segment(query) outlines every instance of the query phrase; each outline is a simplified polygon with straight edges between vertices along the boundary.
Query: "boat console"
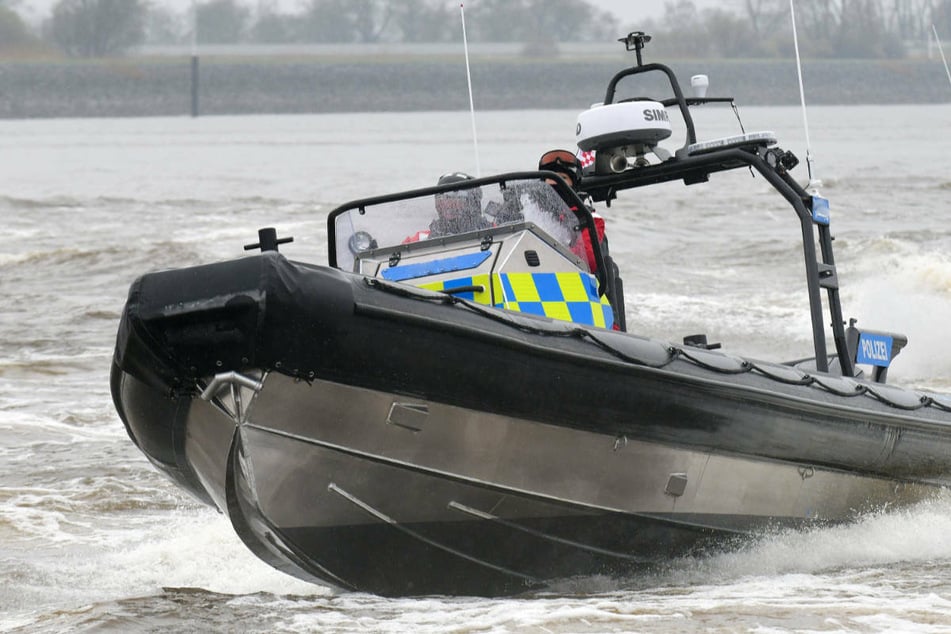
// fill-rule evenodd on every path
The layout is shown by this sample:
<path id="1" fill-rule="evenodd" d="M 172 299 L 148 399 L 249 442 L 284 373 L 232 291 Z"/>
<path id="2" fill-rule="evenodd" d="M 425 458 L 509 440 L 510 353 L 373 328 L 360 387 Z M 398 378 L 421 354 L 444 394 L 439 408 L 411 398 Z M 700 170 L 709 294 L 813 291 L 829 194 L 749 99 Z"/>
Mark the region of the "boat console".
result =
<path id="1" fill-rule="evenodd" d="M 398 196 L 362 200 L 334 211 L 329 218 L 330 264 L 368 276 L 411 284 L 492 307 L 607 328 L 624 326 L 623 302 L 620 283 L 611 259 L 597 247 L 593 253 L 600 266 L 590 267 L 584 244 L 598 244 L 590 211 L 554 172 L 533 172 L 469 180 L 406 193 Z M 441 208 L 445 196 L 468 203 L 467 215 L 448 222 Z"/>

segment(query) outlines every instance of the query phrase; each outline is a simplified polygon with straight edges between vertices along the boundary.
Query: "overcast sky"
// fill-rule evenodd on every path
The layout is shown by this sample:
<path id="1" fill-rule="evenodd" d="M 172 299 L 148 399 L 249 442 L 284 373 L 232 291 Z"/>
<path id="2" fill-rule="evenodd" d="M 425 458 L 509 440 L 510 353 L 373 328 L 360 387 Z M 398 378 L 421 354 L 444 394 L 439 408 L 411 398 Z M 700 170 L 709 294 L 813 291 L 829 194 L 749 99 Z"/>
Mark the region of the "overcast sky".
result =
<path id="1" fill-rule="evenodd" d="M 589 3 L 611 12 L 618 16 L 624 24 L 630 24 L 647 17 L 660 17 L 663 13 L 664 5 L 666 0 L 594 0 Z M 23 14 L 33 18 L 45 17 L 58 0 L 21 0 L 19 6 Z M 152 5 L 172 8 L 178 11 L 191 7 L 191 0 L 152 0 Z M 285 9 L 295 9 L 304 4 L 304 0 L 277 0 L 279 6 Z M 715 6 L 722 4 L 714 0 L 694 0 L 696 5 L 701 8 Z M 464 4 L 468 7 L 478 6 L 479 0 L 464 0 Z M 247 0 L 243 3 L 250 6 L 256 6 L 256 0 Z"/>

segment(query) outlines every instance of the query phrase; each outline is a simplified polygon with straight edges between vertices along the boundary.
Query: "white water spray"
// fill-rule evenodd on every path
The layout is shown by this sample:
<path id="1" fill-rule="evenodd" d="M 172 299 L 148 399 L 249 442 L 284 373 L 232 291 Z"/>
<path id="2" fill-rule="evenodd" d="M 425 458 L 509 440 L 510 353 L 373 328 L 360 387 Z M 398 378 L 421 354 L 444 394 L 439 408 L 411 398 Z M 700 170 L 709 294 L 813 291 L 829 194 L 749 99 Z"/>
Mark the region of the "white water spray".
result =
<path id="1" fill-rule="evenodd" d="M 460 10 L 464 48 L 465 54 L 466 70 L 470 107 L 470 114 L 473 138 L 476 172 L 476 177 L 481 176 L 481 171 L 479 157 L 475 118 L 474 103 L 470 69 L 468 48 L 463 4 L 460 2 Z"/>

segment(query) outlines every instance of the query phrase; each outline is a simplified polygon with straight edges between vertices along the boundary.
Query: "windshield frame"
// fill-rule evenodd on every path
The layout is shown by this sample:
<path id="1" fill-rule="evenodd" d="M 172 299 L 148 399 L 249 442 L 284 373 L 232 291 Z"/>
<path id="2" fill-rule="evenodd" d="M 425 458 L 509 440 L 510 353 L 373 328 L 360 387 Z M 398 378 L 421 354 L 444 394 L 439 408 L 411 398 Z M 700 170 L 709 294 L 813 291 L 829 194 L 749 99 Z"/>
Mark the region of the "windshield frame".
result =
<path id="1" fill-rule="evenodd" d="M 329 213 L 327 221 L 328 251 L 328 262 L 331 267 L 340 269 L 337 251 L 337 217 L 355 210 L 359 213 L 369 207 L 380 206 L 405 200 L 428 197 L 444 192 L 468 190 L 492 185 L 503 187 L 510 181 L 531 180 L 548 181 L 562 199 L 575 215 L 580 232 L 587 232 L 598 270 L 590 272 L 596 276 L 601 288 L 605 288 L 605 262 L 593 217 L 590 210 L 575 190 L 568 185 L 558 173 L 549 171 L 513 172 L 456 182 L 448 185 L 434 186 L 354 200 L 341 205 Z"/>

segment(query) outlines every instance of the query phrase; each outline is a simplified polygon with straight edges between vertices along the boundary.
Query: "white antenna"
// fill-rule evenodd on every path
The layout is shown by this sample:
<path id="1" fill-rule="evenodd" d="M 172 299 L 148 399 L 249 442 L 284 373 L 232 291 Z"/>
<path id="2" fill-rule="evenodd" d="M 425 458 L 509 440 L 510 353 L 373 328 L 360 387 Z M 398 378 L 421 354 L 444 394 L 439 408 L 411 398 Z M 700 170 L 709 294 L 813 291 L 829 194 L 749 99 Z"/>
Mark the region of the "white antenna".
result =
<path id="1" fill-rule="evenodd" d="M 794 43 L 801 101 L 806 143 L 806 158 L 809 183 L 808 187 L 815 190 L 822 182 L 813 178 L 813 159 L 809 135 L 809 129 L 807 117 L 801 64 L 793 0 L 790 0 L 790 5 Z"/>
<path id="2" fill-rule="evenodd" d="M 466 69 L 470 106 L 470 111 L 473 139 L 475 155 L 476 175 L 477 178 L 481 176 L 476 129 L 474 105 L 467 40 L 464 13 L 464 8 L 462 3 L 460 3 L 460 9 L 465 55 Z"/>
<path id="3" fill-rule="evenodd" d="M 196 57 L 198 53 L 198 18 L 196 0 L 191 0 L 191 7 L 192 29 L 190 47 L 192 57 Z"/>
<path id="4" fill-rule="evenodd" d="M 949 83 L 951 83 L 951 70 L 949 70 L 949 66 L 944 54 L 942 46 L 936 28 L 934 24 L 932 24 L 932 28 L 935 39 L 937 43 L 939 52 L 941 57 L 948 77 Z"/>
<path id="5" fill-rule="evenodd" d="M 191 41 L 191 116 L 195 117 L 199 116 L 199 91 L 200 87 L 199 72 L 198 39 L 198 12 L 196 0 L 191 0 L 191 7 L 192 28 Z"/>

